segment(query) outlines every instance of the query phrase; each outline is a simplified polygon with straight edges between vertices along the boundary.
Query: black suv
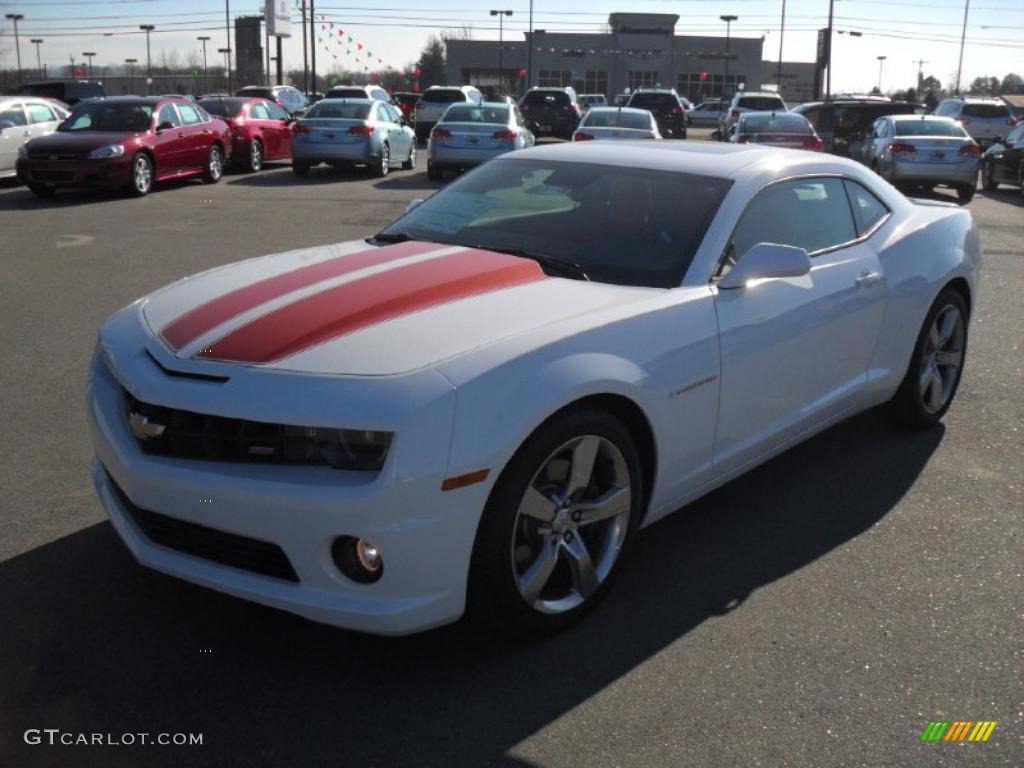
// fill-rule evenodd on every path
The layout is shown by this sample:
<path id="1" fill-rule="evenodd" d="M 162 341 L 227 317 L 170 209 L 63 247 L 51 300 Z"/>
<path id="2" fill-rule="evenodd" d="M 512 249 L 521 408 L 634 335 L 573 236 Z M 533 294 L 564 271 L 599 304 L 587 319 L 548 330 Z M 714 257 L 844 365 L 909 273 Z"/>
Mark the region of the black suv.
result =
<path id="1" fill-rule="evenodd" d="M 550 136 L 570 140 L 580 122 L 581 114 L 576 99 L 576 93 L 570 88 L 544 88 L 536 87 L 529 90 L 520 102 L 520 109 L 532 132 L 539 137 Z"/>
<path id="2" fill-rule="evenodd" d="M 72 106 L 84 99 L 106 97 L 106 92 L 102 83 L 83 80 L 55 80 L 35 82 L 23 85 L 17 89 L 18 94 L 55 99 Z"/>
<path id="3" fill-rule="evenodd" d="M 675 90 L 671 89 L 639 89 L 632 94 L 627 104 L 627 107 L 648 110 L 654 115 L 660 132 L 664 138 L 678 138 L 685 139 L 687 135 L 687 124 L 685 110 Z"/>
<path id="4" fill-rule="evenodd" d="M 791 111 L 802 115 L 809 120 L 823 143 L 823 151 L 847 157 L 859 153 L 859 147 L 875 120 L 882 116 L 904 114 L 922 114 L 927 110 L 923 105 L 907 102 L 870 100 L 860 101 L 834 100 L 830 102 L 810 102 L 794 107 Z"/>

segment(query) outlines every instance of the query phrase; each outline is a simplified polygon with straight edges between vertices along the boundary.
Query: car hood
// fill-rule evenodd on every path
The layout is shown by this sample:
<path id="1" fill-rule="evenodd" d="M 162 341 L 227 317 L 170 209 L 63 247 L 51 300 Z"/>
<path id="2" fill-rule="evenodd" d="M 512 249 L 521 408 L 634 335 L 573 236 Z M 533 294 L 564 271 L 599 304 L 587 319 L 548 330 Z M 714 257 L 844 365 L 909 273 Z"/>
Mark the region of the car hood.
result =
<path id="1" fill-rule="evenodd" d="M 548 276 L 531 260 L 486 250 L 412 241 L 379 247 L 358 240 L 262 257 L 218 268 L 168 286 L 143 300 L 140 309 L 151 334 L 179 360 L 208 363 L 211 370 L 228 363 L 321 374 L 392 375 L 424 368 L 538 328 L 644 299 L 661 290 L 610 285 Z"/>
<path id="2" fill-rule="evenodd" d="M 30 143 L 30 149 L 34 152 L 77 153 L 84 153 L 103 146 L 123 143 L 134 138 L 138 134 L 117 132 L 93 132 L 89 131 L 75 132 L 56 132 L 33 139 Z"/>

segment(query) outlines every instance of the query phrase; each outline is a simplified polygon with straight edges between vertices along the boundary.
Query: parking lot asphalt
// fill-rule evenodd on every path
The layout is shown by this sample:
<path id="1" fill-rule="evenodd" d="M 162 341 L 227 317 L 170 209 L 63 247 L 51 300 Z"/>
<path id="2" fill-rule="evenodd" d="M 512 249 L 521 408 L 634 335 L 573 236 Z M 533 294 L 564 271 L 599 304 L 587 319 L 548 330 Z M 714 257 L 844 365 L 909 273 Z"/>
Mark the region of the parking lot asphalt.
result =
<path id="1" fill-rule="evenodd" d="M 642 532 L 610 598 L 584 624 L 555 638 L 522 646 L 497 639 L 465 622 L 401 640 L 373 638 L 320 626 L 141 569 L 123 548 L 91 493 L 83 385 L 98 325 L 111 312 L 173 279 L 241 258 L 369 235 L 401 213 L 408 201 L 435 191 L 421 167 L 380 179 L 323 169 L 300 181 L 284 166 L 257 175 L 231 174 L 215 187 L 191 181 L 162 186 L 145 199 L 80 192 L 40 201 L 15 184 L 0 184 L 0 516 L 0 765 L 7 766 L 832 766 L 1019 766 L 1024 764 L 1024 292 L 1024 195 L 1008 188 L 978 195 L 970 206 L 980 227 L 986 256 L 963 382 L 945 423 L 925 433 L 905 433 L 866 413 L 836 427 Z M 203 746 L 28 746 L 22 734 L 33 727 L 76 733 L 203 733 Z M 930 720 L 998 721 L 988 743 L 920 743 Z"/>

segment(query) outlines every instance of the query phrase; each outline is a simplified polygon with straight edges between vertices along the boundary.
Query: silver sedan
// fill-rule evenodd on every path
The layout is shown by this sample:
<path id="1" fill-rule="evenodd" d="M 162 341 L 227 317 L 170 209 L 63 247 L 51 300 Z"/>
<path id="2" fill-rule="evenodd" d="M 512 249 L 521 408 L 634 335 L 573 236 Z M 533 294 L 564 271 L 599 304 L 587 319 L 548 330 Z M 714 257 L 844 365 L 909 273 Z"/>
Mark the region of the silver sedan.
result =
<path id="1" fill-rule="evenodd" d="M 294 124 L 292 142 L 292 165 L 294 173 L 301 176 L 307 175 L 311 167 L 321 163 L 326 163 L 336 167 L 345 167 L 357 164 L 370 166 L 378 176 L 386 176 L 394 162 L 401 162 L 403 170 L 415 168 L 416 152 L 415 134 L 396 106 L 381 101 L 368 99 L 323 99 L 314 105 L 301 120 Z"/>
<path id="2" fill-rule="evenodd" d="M 931 115 L 891 115 L 879 118 L 874 122 L 865 139 L 862 161 L 878 174 L 898 187 L 931 187 L 942 185 L 956 189 L 961 202 L 969 202 L 974 195 L 980 159 L 980 148 L 959 123 L 951 118 Z"/>
<path id="3" fill-rule="evenodd" d="M 513 150 L 531 147 L 535 144 L 535 136 L 526 126 L 526 122 L 516 105 L 508 102 L 486 102 L 479 104 L 457 103 L 448 108 L 431 132 L 428 142 L 428 177 L 432 180 L 441 180 L 444 171 L 470 168 Z"/>
<path id="4" fill-rule="evenodd" d="M 24 97 L 4 98 L 0 97 L 0 179 L 15 176 L 15 165 L 19 148 L 33 138 L 53 133 L 57 127 L 69 114 L 67 110 L 50 100 L 36 97 Z"/>
<path id="5" fill-rule="evenodd" d="M 616 107 L 594 107 L 586 113 L 579 126 L 572 136 L 574 142 L 593 140 L 620 139 L 662 139 L 655 117 L 649 110 L 636 108 Z"/>

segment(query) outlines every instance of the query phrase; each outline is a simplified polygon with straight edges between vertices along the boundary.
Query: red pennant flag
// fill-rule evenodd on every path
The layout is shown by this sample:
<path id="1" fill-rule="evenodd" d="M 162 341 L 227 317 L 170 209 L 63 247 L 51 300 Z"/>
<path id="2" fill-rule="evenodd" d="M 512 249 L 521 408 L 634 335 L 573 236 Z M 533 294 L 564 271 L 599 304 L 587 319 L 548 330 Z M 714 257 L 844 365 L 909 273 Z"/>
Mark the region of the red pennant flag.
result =
<path id="1" fill-rule="evenodd" d="M 358 43 L 357 46 L 358 50 L 362 50 L 364 46 L 360 43 Z"/>

